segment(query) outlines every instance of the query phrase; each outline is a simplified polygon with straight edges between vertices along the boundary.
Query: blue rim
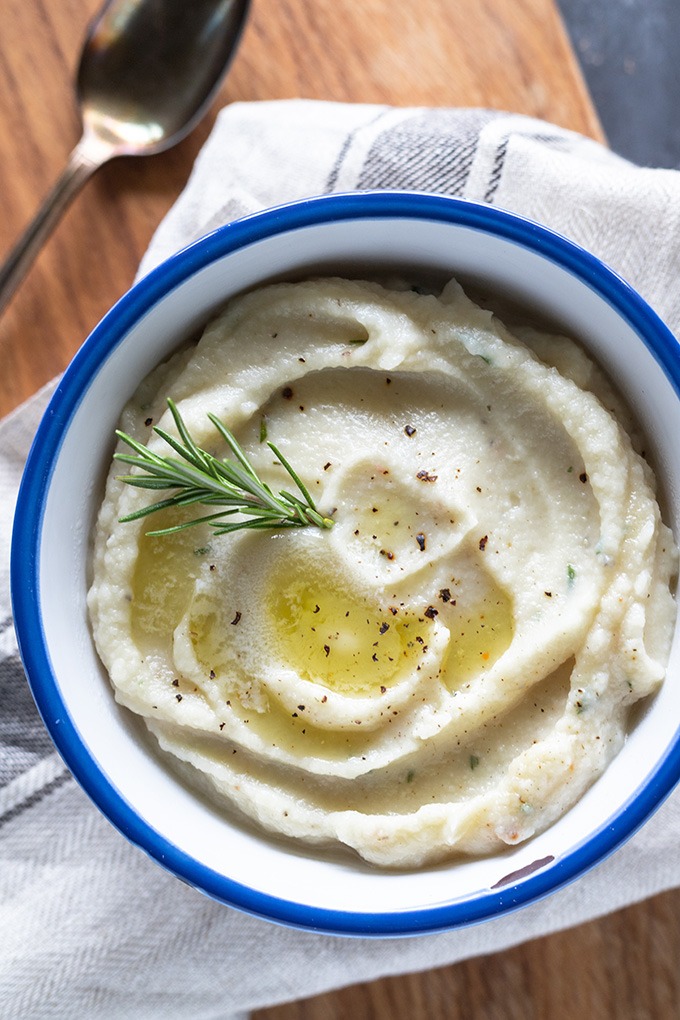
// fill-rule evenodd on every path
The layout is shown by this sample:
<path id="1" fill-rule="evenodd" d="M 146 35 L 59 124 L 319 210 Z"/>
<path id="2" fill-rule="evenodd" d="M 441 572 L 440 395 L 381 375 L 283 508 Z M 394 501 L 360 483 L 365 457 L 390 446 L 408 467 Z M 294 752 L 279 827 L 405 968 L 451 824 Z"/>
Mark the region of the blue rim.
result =
<path id="1" fill-rule="evenodd" d="M 544 256 L 571 273 L 618 310 L 650 350 L 680 397 L 680 358 L 677 340 L 633 289 L 592 255 L 561 236 L 523 218 L 490 207 L 451 198 L 420 194 L 380 192 L 325 196 L 267 210 L 222 227 L 170 258 L 131 289 L 98 325 L 72 361 L 54 395 L 37 432 L 20 486 L 12 538 L 11 583 L 14 618 L 20 650 L 35 701 L 57 748 L 77 781 L 114 826 L 165 868 L 220 902 L 286 925 L 328 933 L 363 936 L 389 936 L 431 933 L 463 926 L 517 909 L 562 887 L 598 863 L 632 835 L 669 794 L 680 778 L 680 730 L 655 770 L 625 806 L 582 845 L 517 884 L 488 890 L 468 899 L 405 912 L 357 913 L 310 907 L 257 892 L 198 864 L 144 822 L 100 771 L 90 749 L 84 745 L 62 699 L 44 640 L 39 595 L 39 556 L 44 504 L 65 432 L 85 392 L 109 355 L 150 308 L 185 280 L 218 259 L 269 236 L 338 220 L 388 218 L 423 219 L 464 226 L 494 235 Z"/>

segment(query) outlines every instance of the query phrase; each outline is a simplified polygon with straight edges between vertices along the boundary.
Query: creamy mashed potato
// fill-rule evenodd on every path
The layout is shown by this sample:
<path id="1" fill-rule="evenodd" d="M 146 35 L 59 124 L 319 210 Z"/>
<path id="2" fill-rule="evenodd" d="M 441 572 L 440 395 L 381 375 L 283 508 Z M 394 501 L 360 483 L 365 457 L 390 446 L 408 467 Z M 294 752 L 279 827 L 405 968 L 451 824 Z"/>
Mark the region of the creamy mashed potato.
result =
<path id="1" fill-rule="evenodd" d="M 121 523 L 117 520 L 158 496 L 120 483 L 112 467 L 97 527 L 89 606 L 96 643 L 120 703 L 141 716 L 160 746 L 200 788 L 274 832 L 317 845 L 345 844 L 379 866 L 416 866 L 458 853 L 479 854 L 528 839 L 562 815 L 603 771 L 624 743 L 630 707 L 662 683 L 674 621 L 675 543 L 660 517 L 651 470 L 636 451 L 636 429 L 605 378 L 573 341 L 524 327 L 510 330 L 451 283 L 438 296 L 365 282 L 329 279 L 271 286 L 235 299 L 194 345 L 151 374 L 124 412 L 121 428 L 163 454 L 170 451 L 150 426 L 173 428 L 165 398 L 173 398 L 197 443 L 214 453 L 227 454 L 206 414 L 212 411 L 235 432 L 258 471 L 276 491 L 291 485 L 262 436 L 276 443 L 336 525 L 215 537 L 208 524 L 159 538 L 145 531 L 179 521 L 178 516 Z"/>

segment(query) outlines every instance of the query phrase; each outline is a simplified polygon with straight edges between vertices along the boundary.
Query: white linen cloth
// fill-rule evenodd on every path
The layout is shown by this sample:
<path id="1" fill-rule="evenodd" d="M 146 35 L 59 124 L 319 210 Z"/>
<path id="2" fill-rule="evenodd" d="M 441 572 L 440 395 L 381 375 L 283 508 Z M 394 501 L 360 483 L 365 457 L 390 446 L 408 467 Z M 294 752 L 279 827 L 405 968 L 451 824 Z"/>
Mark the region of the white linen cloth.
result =
<path id="1" fill-rule="evenodd" d="M 255 1008 L 304 997 L 347 983 L 437 966 L 498 950 L 590 919 L 680 884 L 680 792 L 670 798 L 640 832 L 603 864 L 559 893 L 513 914 L 460 931 L 400 940 L 344 939 L 285 929 L 216 904 L 166 873 L 118 834 L 88 801 L 54 751 L 33 706 L 18 656 L 8 597 L 9 538 L 14 500 L 29 443 L 53 387 L 49 386 L 0 424 L 0 946 L 0 1016 L 34 1020 L 86 1017 L 90 1020 L 226 1020 Z M 436 191 L 501 206 L 545 223 L 595 252 L 636 286 L 675 331 L 680 327 L 680 173 L 637 168 L 589 140 L 540 121 L 483 110 L 405 109 L 298 101 L 234 105 L 222 111 L 181 197 L 159 228 L 140 267 L 141 274 L 190 241 L 225 222 L 262 207 L 323 192 L 391 188 Z"/>

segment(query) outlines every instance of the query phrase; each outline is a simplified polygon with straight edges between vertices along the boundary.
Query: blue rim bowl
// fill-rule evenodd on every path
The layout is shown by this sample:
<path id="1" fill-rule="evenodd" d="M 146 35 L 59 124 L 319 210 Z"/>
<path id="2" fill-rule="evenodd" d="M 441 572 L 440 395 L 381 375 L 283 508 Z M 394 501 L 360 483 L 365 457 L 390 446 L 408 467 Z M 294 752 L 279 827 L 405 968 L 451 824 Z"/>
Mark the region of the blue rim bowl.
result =
<path id="1" fill-rule="evenodd" d="M 90 677 L 87 666 L 75 687 L 71 665 L 92 655 L 83 612 L 88 531 L 100 494 L 99 483 L 112 449 L 105 439 L 95 437 L 82 465 L 70 433 L 92 427 L 109 436 L 122 406 L 145 373 L 169 351 L 162 330 L 171 332 L 180 306 L 181 332 L 188 335 L 230 294 L 260 280 L 328 265 L 348 265 L 355 245 L 363 263 L 398 262 L 480 277 L 569 320 L 578 333 L 588 329 L 588 315 L 604 319 L 593 345 L 652 433 L 665 472 L 671 524 L 676 526 L 680 465 L 672 450 L 680 400 L 680 357 L 678 343 L 657 316 L 628 284 L 585 250 L 533 222 L 490 207 L 440 196 L 382 192 L 318 197 L 265 211 L 226 225 L 179 252 L 138 282 L 101 321 L 76 355 L 56 389 L 33 443 L 19 492 L 12 542 L 11 582 L 14 615 L 20 650 L 36 704 L 59 752 L 80 785 L 115 827 L 165 868 L 218 901 L 277 922 L 321 932 L 367 936 L 407 935 L 445 930 L 496 917 L 547 895 L 576 878 L 609 855 L 649 817 L 680 779 L 680 733 L 672 723 L 649 723 L 657 747 L 642 754 L 641 776 L 628 781 L 620 802 L 572 834 L 558 853 L 544 854 L 540 846 L 510 857 L 496 868 L 497 883 L 488 878 L 461 890 L 452 873 L 463 874 L 460 863 L 436 871 L 438 895 L 421 898 L 412 889 L 401 905 L 398 891 L 411 886 L 395 884 L 396 897 L 363 903 L 352 899 L 352 869 L 341 868 L 347 906 L 325 903 L 321 894 L 306 900 L 298 891 L 248 884 L 231 871 L 206 864 L 138 811 L 123 780 L 102 763 L 109 752 L 91 719 L 111 694 L 107 690 L 87 709 L 80 708 Z M 63 473 L 76 470 L 76 492 L 84 491 L 83 507 L 72 505 L 70 527 L 64 527 Z M 52 590 L 63 572 L 68 589 L 77 589 L 72 608 Z M 606 347 L 612 322 L 623 336 L 621 358 Z M 389 885 L 396 877 L 373 872 L 368 882 Z M 315 863 L 302 861 L 313 885 Z M 393 238 L 401 238 L 402 253 L 394 254 Z M 158 326 L 147 325 L 167 306 Z M 274 856 L 288 852 L 274 846 Z"/>

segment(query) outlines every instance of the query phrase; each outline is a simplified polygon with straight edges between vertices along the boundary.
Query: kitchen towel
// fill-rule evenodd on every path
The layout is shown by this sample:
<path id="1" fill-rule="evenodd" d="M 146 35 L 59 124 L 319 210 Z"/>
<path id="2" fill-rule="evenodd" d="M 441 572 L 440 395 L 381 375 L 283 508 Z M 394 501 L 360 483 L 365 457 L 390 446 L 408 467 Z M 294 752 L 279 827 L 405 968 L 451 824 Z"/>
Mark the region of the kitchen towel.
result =
<path id="1" fill-rule="evenodd" d="M 18 655 L 9 602 L 8 563 L 13 506 L 27 449 L 53 388 L 51 384 L 0 424 L 0 946 L 0 1015 L 31 1020 L 84 1017 L 92 1020 L 232 1020 L 255 1008 L 305 997 L 352 982 L 434 967 L 499 950 L 583 922 L 680 884 L 680 794 L 672 795 L 643 829 L 604 863 L 555 895 L 512 914 L 460 931 L 397 940 L 345 939 L 282 928 L 213 902 L 165 872 L 117 833 L 86 798 L 56 754 L 33 706 Z M 633 284 L 676 332 L 680 326 L 680 173 L 635 167 L 593 141 L 544 122 L 489 110 L 411 109 L 292 100 L 230 106 L 221 112 L 182 195 L 158 229 L 140 267 L 140 275 L 189 242 L 221 224 L 261 208 L 319 193 L 388 188 L 437 192 L 504 207 L 550 226 L 596 253 Z"/>

